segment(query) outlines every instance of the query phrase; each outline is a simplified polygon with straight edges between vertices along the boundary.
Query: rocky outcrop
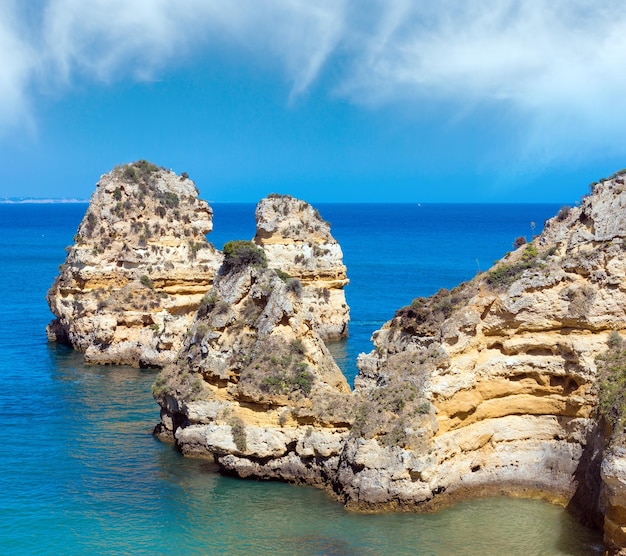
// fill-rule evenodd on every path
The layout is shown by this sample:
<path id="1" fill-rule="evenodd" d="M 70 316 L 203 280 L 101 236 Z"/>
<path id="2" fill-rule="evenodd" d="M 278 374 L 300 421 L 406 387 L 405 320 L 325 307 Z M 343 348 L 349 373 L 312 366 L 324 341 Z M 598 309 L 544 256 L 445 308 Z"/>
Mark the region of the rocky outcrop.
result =
<path id="1" fill-rule="evenodd" d="M 177 363 L 163 369 L 153 389 L 162 410 L 157 435 L 168 438 L 174 435 L 178 445 L 185 454 L 213 457 L 224 471 L 243 477 L 274 478 L 319 485 L 325 484 L 336 466 L 349 426 L 349 386 L 314 327 L 301 290 L 274 270 L 267 268 L 263 251 L 248 242 L 237 242 L 235 246 L 225 250 L 225 261 L 213 287 L 204 299 Z"/>
<path id="2" fill-rule="evenodd" d="M 191 332 L 177 364 L 161 376 L 154 392 L 163 408 L 162 430 L 173 433 L 182 452 L 213 456 L 224 471 L 243 476 L 277 478 L 323 486 L 349 507 L 370 510 L 435 508 L 461 498 L 498 493 L 543 497 L 579 509 L 587 520 L 604 526 L 608 545 L 616 550 L 625 545 L 626 506 L 624 470 L 626 458 L 619 442 L 626 411 L 626 391 L 610 377 L 626 375 L 626 353 L 617 340 L 626 330 L 626 191 L 621 175 L 600 184 L 578 207 L 565 209 L 546 223 L 543 234 L 504 257 L 491 270 L 454 289 L 416 300 L 373 335 L 375 350 L 358 358 L 360 372 L 350 395 L 328 360 L 304 296 L 297 298 L 272 271 L 247 269 L 221 276 Z M 283 231 L 282 211 L 269 198 L 261 209 L 260 232 L 254 240 L 265 248 L 276 245 L 271 261 L 282 259 L 290 274 L 306 279 L 306 267 Z M 301 391 L 293 369 L 305 362 L 318 390 Z M 306 348 L 290 352 L 298 339 Z"/>
<path id="3" fill-rule="evenodd" d="M 49 305 L 56 318 L 47 327 L 48 339 L 65 343 L 84 353 L 87 362 L 162 366 L 174 360 L 187 330 L 191 325 L 201 300 L 210 287 L 222 257 L 207 241 L 206 234 L 212 230 L 212 212 L 207 203 L 198 199 L 195 185 L 185 175 L 181 176 L 143 161 L 118 167 L 101 178 L 60 272 L 48 294 Z"/>
<path id="4" fill-rule="evenodd" d="M 322 219 L 318 211 L 305 202 L 286 195 L 271 195 L 259 202 L 256 211 L 256 221 L 257 229 L 254 242 L 266 252 L 269 266 L 280 270 L 301 283 L 303 288 L 302 295 L 303 305 L 316 332 L 325 340 L 334 340 L 346 337 L 348 332 L 349 310 L 345 297 L 344 288 L 348 283 L 341 247 L 330 233 L 330 225 Z"/>
<path id="5" fill-rule="evenodd" d="M 611 448 L 606 454 L 602 462 L 601 472 L 603 485 L 603 497 L 601 501 L 604 514 L 604 532 L 605 540 L 611 552 L 622 554 L 626 554 L 626 450 L 622 444 Z"/>
<path id="6" fill-rule="evenodd" d="M 274 478 L 324 487 L 349 507 L 362 510 L 435 508 L 464 497 L 498 493 L 545 497 L 568 505 L 604 528 L 607 546 L 615 552 L 626 547 L 626 456 L 624 438 L 626 414 L 626 270 L 626 189 L 622 175 L 603 182 L 575 208 L 565 208 L 546 224 L 543 234 L 504 257 L 489 271 L 452 290 L 415 300 L 373 335 L 375 350 L 358 358 L 359 373 L 352 393 L 323 342 L 347 334 L 348 311 L 343 291 L 347 281 L 341 250 L 324 222 L 310 205 L 287 196 L 270 196 L 257 207 L 257 234 L 252 242 L 230 242 L 220 254 L 205 241 L 211 226 L 211 211 L 188 179 L 140 161 L 103 176 L 48 298 L 56 319 L 48 326 L 49 339 L 66 342 L 85 353 L 87 361 L 165 366 L 153 390 L 162 410 L 157 435 L 173 439 L 185 454 L 213 458 L 224 472 L 243 477 Z"/>
<path id="7" fill-rule="evenodd" d="M 613 453 L 603 460 L 602 452 L 608 442 L 601 402 L 605 386 L 599 378 L 597 357 L 605 353 L 615 333 L 626 330 L 626 190 L 620 177 L 602 183 L 575 208 L 566 208 L 548 222 L 542 235 L 507 256 L 488 272 L 451 291 L 441 291 L 430 299 L 416 299 L 412 305 L 397 312 L 395 318 L 374 334 L 375 351 L 359 358 L 360 371 L 354 390 L 389 400 L 388 384 L 423 375 L 425 364 L 427 377 L 417 391 L 432 405 L 433 427 L 423 431 L 422 444 L 415 450 L 411 438 L 414 420 L 402 412 L 397 417 L 403 423 L 404 439 L 392 447 L 375 446 L 379 454 L 375 465 L 355 466 L 364 448 L 371 453 L 371 440 L 356 444 L 352 452 L 346 451 L 342 478 L 348 503 L 362 500 L 361 478 L 376 474 L 380 486 L 374 504 L 405 505 L 408 491 L 411 504 L 433 507 L 461 497 L 486 493 L 511 493 L 545 497 L 585 509 L 585 519 L 601 524 L 607 507 L 608 539 L 626 523 L 623 511 L 625 499 L 620 489 L 622 460 Z"/>
<path id="8" fill-rule="evenodd" d="M 175 359 L 202 299 L 211 286 L 224 256 L 205 239 L 212 228 L 212 211 L 206 202 L 198 199 L 195 186 L 186 175 L 180 176 L 145 161 L 139 161 L 115 169 L 101 178 L 59 274 L 48 294 L 49 305 L 56 318 L 47 327 L 48 340 L 65 343 L 84 353 L 86 362 L 157 366 L 162 367 Z M 346 336 L 349 313 L 343 289 L 348 282 L 341 249 L 330 233 L 330 227 L 309 204 L 288 196 L 271 195 L 258 204 L 256 243 L 263 248 L 270 263 L 299 293 L 311 325 L 324 341 Z"/>

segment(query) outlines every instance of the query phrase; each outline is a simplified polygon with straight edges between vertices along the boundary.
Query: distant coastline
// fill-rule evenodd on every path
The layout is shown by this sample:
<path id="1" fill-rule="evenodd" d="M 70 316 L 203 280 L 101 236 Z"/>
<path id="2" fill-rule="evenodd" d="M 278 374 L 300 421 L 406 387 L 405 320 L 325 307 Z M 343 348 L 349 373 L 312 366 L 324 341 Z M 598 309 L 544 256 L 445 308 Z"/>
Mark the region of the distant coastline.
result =
<path id="1" fill-rule="evenodd" d="M 72 203 L 88 203 L 90 199 L 64 198 L 57 198 L 59 199 L 51 198 L 18 198 L 15 197 L 11 198 L 0 198 L 0 204 L 44 204 L 65 203 L 63 204 Z"/>

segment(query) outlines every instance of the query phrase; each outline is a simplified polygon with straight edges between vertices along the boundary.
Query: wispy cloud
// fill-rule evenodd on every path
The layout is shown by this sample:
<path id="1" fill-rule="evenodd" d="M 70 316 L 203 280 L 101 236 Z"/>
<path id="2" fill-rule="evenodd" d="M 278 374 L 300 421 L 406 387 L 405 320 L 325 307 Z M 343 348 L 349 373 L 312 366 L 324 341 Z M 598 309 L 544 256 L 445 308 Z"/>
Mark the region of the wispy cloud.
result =
<path id="1" fill-rule="evenodd" d="M 459 2 L 454 0 L 442 0 L 436 3 L 396 0 L 385 3 L 379 23 L 357 37 L 353 49 L 361 46 L 363 55 L 355 56 L 351 71 L 338 86 L 339 92 L 355 101 L 375 105 L 411 98 L 421 102 L 434 99 L 455 103 L 459 112 L 472 103 L 488 103 L 495 109 L 515 114 L 517 122 L 525 132 L 525 146 L 532 155 L 559 142 L 565 149 L 595 143 L 607 147 L 601 135 L 626 123 L 626 74 L 621 69 L 626 59 L 626 3 L 610 0 L 591 3 L 581 0 L 487 0 Z M 604 137 L 615 146 L 616 140 Z"/>
<path id="2" fill-rule="evenodd" d="M 0 4 L 0 130 L 6 126 L 22 125 L 30 121 L 29 98 L 29 89 L 37 63 L 36 54 L 33 50 L 31 45 L 21 37 L 27 36 L 17 12 L 16 2 L 8 1 Z"/>
<path id="3" fill-rule="evenodd" d="M 68 88 L 78 79 L 109 81 L 127 79 L 143 80 L 158 77 L 161 71 L 192 55 L 210 55 L 213 49 L 235 44 L 254 59 L 275 61 L 292 85 L 285 98 L 295 99 L 310 88 L 328 63 L 338 60 L 331 91 L 355 103 L 374 107 L 395 102 L 412 103 L 421 108 L 432 100 L 450 102 L 460 115 L 477 102 L 515 114 L 531 151 L 574 134 L 582 141 L 605 145 L 599 138 L 615 127 L 626 125 L 626 73 L 622 71 L 626 55 L 626 5 L 620 0 L 451 0 L 430 1 L 394 0 L 240 0 L 233 2 L 206 0 L 39 0 L 40 16 L 27 19 L 14 0 L 0 3 L 0 130 L 17 121 L 15 116 L 28 114 L 33 92 L 45 87 Z"/>

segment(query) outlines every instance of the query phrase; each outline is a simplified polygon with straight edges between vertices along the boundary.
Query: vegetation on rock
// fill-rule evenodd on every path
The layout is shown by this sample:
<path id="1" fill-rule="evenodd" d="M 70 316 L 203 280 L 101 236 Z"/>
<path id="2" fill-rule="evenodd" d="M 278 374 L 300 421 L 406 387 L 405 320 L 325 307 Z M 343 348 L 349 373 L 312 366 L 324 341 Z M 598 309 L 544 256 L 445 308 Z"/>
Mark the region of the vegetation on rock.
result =
<path id="1" fill-rule="evenodd" d="M 396 312 L 395 317 L 399 322 L 401 327 L 408 332 L 419 334 L 435 335 L 438 331 L 441 324 L 452 315 L 454 311 L 463 306 L 476 292 L 475 284 L 470 283 L 463 283 L 451 290 L 443 288 L 430 297 L 423 297 L 415 298 L 410 305 L 402 308 Z"/>
<path id="2" fill-rule="evenodd" d="M 486 280 L 487 284 L 496 288 L 504 288 L 509 286 L 520 278 L 525 270 L 532 268 L 538 263 L 538 251 L 533 243 L 527 243 L 520 259 L 512 263 L 498 263 L 495 268 L 487 273 Z M 547 256 L 551 253 L 546 253 L 545 256 Z"/>
<path id="3" fill-rule="evenodd" d="M 225 273 L 235 270 L 235 271 L 248 266 L 254 266 L 263 268 L 267 268 L 267 261 L 265 253 L 262 249 L 258 247 L 251 241 L 239 240 L 234 240 L 226 243 L 223 248 L 224 260 L 222 268 Z"/>
<path id="4" fill-rule="evenodd" d="M 626 347 L 622 338 L 617 332 L 613 331 L 609 337 L 607 351 L 597 357 L 596 361 L 598 370 L 599 411 L 611 425 L 614 437 L 621 436 L 626 424 Z"/>

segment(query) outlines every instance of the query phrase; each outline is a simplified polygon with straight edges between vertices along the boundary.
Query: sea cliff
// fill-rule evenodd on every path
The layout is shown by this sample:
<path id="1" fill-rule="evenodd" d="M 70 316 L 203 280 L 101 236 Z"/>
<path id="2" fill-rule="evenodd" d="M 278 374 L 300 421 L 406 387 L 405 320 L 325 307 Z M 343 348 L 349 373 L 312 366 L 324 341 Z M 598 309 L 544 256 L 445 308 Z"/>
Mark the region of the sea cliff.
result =
<path id="1" fill-rule="evenodd" d="M 75 237 L 75 244 L 69 247 L 66 260 L 48 294 L 48 303 L 56 318 L 47 327 L 48 340 L 65 343 L 84 353 L 86 362 L 128 364 L 138 366 L 162 366 L 174 360 L 203 296 L 212 284 L 214 275 L 221 263 L 222 256 L 205 238 L 212 228 L 212 211 L 206 202 L 198 199 L 196 187 L 186 175 L 179 176 L 144 160 L 118 167 L 101 177 Z"/>
<path id="2" fill-rule="evenodd" d="M 626 331 L 626 187 L 620 174 L 601 182 L 575 207 L 564 207 L 532 241 L 516 240 L 516 249 L 468 282 L 404 306 L 373 336 L 374 350 L 358 358 L 359 373 L 352 392 L 329 353 L 324 341 L 347 334 L 348 309 L 342 292 L 347 281 L 340 248 L 315 210 L 304 202 L 285 196 L 270 196 L 257 207 L 257 233 L 252 242 L 233 242 L 215 255 L 214 270 L 180 339 L 180 350 L 167 361 L 154 386 L 154 395 L 162 409 L 156 435 L 174 441 L 183 454 L 213 459 L 224 473 L 245 477 L 285 480 L 324 488 L 349 508 L 366 511 L 434 509 L 463 498 L 495 494 L 540 497 L 568 506 L 582 518 L 603 528 L 608 549 L 614 553 L 626 546 L 626 452 L 623 435 L 626 404 L 626 353 L 622 338 Z M 88 337 L 94 327 L 86 317 L 80 337 Z"/>
<path id="3" fill-rule="evenodd" d="M 212 208 L 199 198 L 195 184 L 184 174 L 180 176 L 143 160 L 120 166 L 101 177 L 63 265 L 46 298 L 55 318 L 47 327 L 48 339 L 69 345 L 82 352 L 89 363 L 163 367 L 176 359 L 204 296 L 212 284 L 224 255 L 206 240 L 212 229 Z M 348 283 L 341 248 L 331 234 L 329 224 L 307 203 L 285 195 L 271 195 L 257 206 L 255 243 L 262 248 L 271 267 L 299 282 L 311 324 L 324 340 L 347 336 L 349 312 L 343 287 Z"/>

